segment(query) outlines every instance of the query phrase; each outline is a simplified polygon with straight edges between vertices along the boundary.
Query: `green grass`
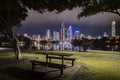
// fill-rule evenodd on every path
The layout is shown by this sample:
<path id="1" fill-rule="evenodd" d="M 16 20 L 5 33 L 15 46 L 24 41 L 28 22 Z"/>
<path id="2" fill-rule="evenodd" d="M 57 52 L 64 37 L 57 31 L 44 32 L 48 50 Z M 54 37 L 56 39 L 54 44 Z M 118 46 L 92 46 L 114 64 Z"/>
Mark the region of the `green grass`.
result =
<path id="1" fill-rule="evenodd" d="M 86 72 L 83 73 L 84 80 L 120 80 L 120 53 L 116 52 L 105 52 L 101 51 L 103 52 L 98 51 L 100 52 L 94 51 L 83 52 L 69 51 L 50 51 L 53 52 L 70 53 L 76 54 L 75 55 L 71 57 L 74 57 L 78 59 L 74 62 L 78 65 L 82 65 L 86 67 L 87 68 Z M 45 61 L 43 60 L 45 60 L 45 56 L 38 54 L 27 53 L 27 51 L 23 52 L 22 51 L 22 56 L 36 57 L 37 59 Z M 26 62 L 28 63 L 24 62 L 24 64 L 22 63 L 14 64 L 14 65 L 12 64 L 11 66 L 14 66 L 27 69 L 27 68 L 31 68 L 30 63 Z M 0 53 L 0 59 L 3 58 L 9 58 L 14 56 L 14 54 L 15 53 L 11 52 L 6 53 L 8 52 L 4 53 Z M 76 75 L 78 76 L 73 79 L 74 80 L 81 80 L 77 78 L 79 78 L 79 75 Z M 1 72 L 0 75 L 3 75 Z M 8 77 L 10 76 L 5 75 Z M 3 79 L 3 76 L 2 77 Z"/>
<path id="2" fill-rule="evenodd" d="M 119 54 L 115 54 L 114 52 L 109 54 L 107 51 L 107 53 L 99 52 L 100 53 L 96 52 L 85 52 L 87 53 L 82 53 L 82 56 L 81 57 L 75 56 L 78 60 L 77 59 L 77 63 L 83 63 L 88 69 L 87 74 L 89 74 L 84 76 L 86 76 L 85 79 L 86 80 L 120 80 L 120 56 Z M 88 76 L 91 75 L 93 76 Z"/>

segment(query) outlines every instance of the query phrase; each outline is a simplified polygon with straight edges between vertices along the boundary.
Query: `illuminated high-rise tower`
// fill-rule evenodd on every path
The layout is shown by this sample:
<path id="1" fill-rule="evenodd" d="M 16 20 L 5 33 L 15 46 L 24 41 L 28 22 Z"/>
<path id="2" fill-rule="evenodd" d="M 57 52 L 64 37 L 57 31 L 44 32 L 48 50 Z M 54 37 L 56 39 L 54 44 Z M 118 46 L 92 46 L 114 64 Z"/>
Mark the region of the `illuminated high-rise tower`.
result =
<path id="1" fill-rule="evenodd" d="M 70 27 L 67 29 L 67 39 L 68 43 L 67 46 L 68 44 L 67 49 L 71 50 L 72 48 L 71 39 L 72 41 L 72 26 L 68 26 Z"/>
<path id="2" fill-rule="evenodd" d="M 59 32 L 55 31 L 53 33 L 53 41 L 60 41 L 60 37 Z M 53 49 L 55 50 L 59 50 L 60 46 L 60 45 L 56 43 L 57 44 L 53 44 Z"/>
<path id="3" fill-rule="evenodd" d="M 54 31 L 53 34 L 53 40 L 58 40 L 59 42 L 60 39 L 59 32 Z"/>
<path id="4" fill-rule="evenodd" d="M 112 24 L 112 29 L 111 36 L 114 37 L 116 36 L 116 30 L 115 25 L 116 27 L 116 23 L 113 19 Z"/>
<path id="5" fill-rule="evenodd" d="M 65 24 L 63 22 L 61 25 L 61 41 L 65 41 Z"/>
<path id="6" fill-rule="evenodd" d="M 71 41 L 72 37 L 72 26 L 69 26 L 68 31 L 68 40 Z"/>
<path id="7" fill-rule="evenodd" d="M 66 31 L 67 33 L 65 26 L 65 24 L 63 22 L 61 25 L 61 50 L 64 50 L 65 48 L 66 35 Z"/>
<path id="8" fill-rule="evenodd" d="M 80 37 L 80 32 L 79 31 L 75 31 L 74 36 L 75 39 L 79 39 Z M 82 36 L 82 35 L 81 34 L 81 36 Z"/>
<path id="9" fill-rule="evenodd" d="M 47 39 L 50 39 L 51 37 L 51 33 L 49 29 L 46 31 L 46 35 Z"/>

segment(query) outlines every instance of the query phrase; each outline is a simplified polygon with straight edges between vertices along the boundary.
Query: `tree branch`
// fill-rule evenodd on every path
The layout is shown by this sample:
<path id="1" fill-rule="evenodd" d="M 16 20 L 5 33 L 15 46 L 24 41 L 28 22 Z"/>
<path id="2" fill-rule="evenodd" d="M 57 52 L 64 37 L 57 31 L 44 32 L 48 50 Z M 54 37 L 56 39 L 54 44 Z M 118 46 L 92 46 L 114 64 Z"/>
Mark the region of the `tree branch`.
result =
<path id="1" fill-rule="evenodd" d="M 116 14 L 120 16 L 120 14 L 118 10 L 117 9 L 115 10 L 111 11 L 113 10 L 105 10 L 105 12 L 108 12 Z"/>

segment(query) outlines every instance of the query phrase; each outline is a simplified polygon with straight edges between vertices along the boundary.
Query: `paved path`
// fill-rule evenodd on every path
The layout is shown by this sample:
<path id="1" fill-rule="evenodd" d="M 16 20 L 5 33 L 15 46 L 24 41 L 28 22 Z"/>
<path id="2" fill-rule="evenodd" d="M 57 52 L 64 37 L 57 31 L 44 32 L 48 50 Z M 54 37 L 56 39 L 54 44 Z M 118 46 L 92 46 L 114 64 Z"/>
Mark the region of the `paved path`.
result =
<path id="1" fill-rule="evenodd" d="M 81 72 L 83 73 L 84 72 L 84 68 L 79 64 L 78 66 L 78 64 L 73 67 L 69 67 L 64 70 L 64 74 L 61 78 L 59 75 L 60 75 L 60 71 L 57 69 L 47 68 L 47 69 L 43 67 L 38 68 L 34 71 L 37 71 L 41 73 L 46 73 L 46 80 L 76 80 L 78 79 L 74 79 L 76 78 L 76 76 L 81 78 L 81 79 L 78 80 L 83 80 L 82 79 Z"/>

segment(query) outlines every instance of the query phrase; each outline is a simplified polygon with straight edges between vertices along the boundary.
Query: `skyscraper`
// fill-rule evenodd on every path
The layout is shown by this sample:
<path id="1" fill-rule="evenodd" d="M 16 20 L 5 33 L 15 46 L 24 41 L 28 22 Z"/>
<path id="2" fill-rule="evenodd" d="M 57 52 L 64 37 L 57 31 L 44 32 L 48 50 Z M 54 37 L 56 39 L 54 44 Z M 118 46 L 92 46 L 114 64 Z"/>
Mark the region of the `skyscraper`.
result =
<path id="1" fill-rule="evenodd" d="M 75 39 L 79 39 L 80 37 L 80 32 L 79 31 L 75 31 L 74 36 Z"/>
<path id="2" fill-rule="evenodd" d="M 49 29 L 46 31 L 46 35 L 47 39 L 51 39 L 51 33 Z"/>
<path id="3" fill-rule="evenodd" d="M 61 41 L 65 41 L 65 24 L 63 22 L 61 25 Z"/>
<path id="4" fill-rule="evenodd" d="M 68 43 L 67 45 L 69 45 L 67 47 L 70 51 L 72 48 L 71 40 L 72 38 L 72 26 L 69 26 L 69 27 L 67 31 L 67 37 L 68 41 L 67 39 Z"/>
<path id="5" fill-rule="evenodd" d="M 112 29 L 111 36 L 114 37 L 116 36 L 116 30 L 115 25 L 116 27 L 116 23 L 113 19 L 112 24 Z"/>
<path id="6" fill-rule="evenodd" d="M 60 41 L 61 46 L 61 50 L 64 50 L 65 46 L 64 42 L 65 44 L 65 24 L 63 22 L 61 25 L 61 43 Z"/>
<path id="7" fill-rule="evenodd" d="M 72 26 L 69 26 L 68 31 L 67 35 L 68 33 L 68 40 L 71 41 L 72 37 Z"/>
<path id="8" fill-rule="evenodd" d="M 55 31 L 53 33 L 53 40 L 58 40 L 59 42 L 60 39 L 59 32 Z"/>
<path id="9" fill-rule="evenodd" d="M 59 32 L 55 31 L 53 33 L 53 41 L 60 41 L 60 37 Z M 60 44 L 59 46 L 59 42 L 54 44 L 53 45 L 53 49 L 55 50 L 59 50 Z"/>

